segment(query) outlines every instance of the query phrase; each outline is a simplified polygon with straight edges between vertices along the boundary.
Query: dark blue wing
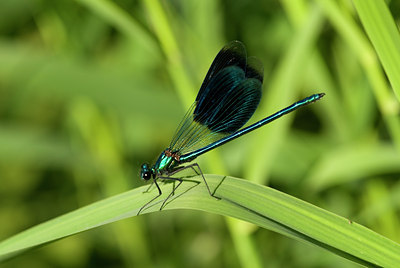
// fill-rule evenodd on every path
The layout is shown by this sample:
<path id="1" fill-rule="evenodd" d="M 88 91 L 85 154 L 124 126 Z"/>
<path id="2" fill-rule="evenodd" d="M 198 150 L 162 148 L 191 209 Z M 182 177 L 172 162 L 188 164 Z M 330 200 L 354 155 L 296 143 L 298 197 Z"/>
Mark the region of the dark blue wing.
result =
<path id="1" fill-rule="evenodd" d="M 219 71 L 226 67 L 231 66 L 237 66 L 241 69 L 246 70 L 247 56 L 246 51 L 244 45 L 239 41 L 235 40 L 225 45 L 219 52 L 212 63 L 207 73 L 199 91 L 196 100 L 201 96 L 211 80 Z"/>
<path id="2" fill-rule="evenodd" d="M 207 126 L 211 131 L 230 134 L 241 128 L 251 117 L 255 111 L 261 98 L 261 83 L 258 79 L 252 78 L 247 78 L 244 71 L 236 66 L 230 66 L 224 68 L 215 75 L 198 99 L 196 107 L 194 111 L 194 121 Z"/>
<path id="3" fill-rule="evenodd" d="M 173 151 L 179 152 L 185 154 L 203 147 L 220 139 L 238 130 L 248 121 L 255 111 L 261 98 L 261 91 L 263 76 L 263 70 L 261 62 L 254 58 L 247 58 L 245 49 L 242 43 L 238 41 L 233 41 L 224 47 L 218 54 L 214 60 L 198 94 L 195 102 L 188 111 L 184 118 L 181 122 L 172 140 L 169 148 Z"/>

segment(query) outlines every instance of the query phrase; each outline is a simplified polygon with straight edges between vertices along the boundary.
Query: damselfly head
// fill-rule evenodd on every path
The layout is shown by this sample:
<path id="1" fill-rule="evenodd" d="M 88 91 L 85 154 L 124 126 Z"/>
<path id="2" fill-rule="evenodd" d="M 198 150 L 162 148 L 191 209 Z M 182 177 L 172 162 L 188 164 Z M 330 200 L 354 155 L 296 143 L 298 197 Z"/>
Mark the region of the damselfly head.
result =
<path id="1" fill-rule="evenodd" d="M 143 165 L 142 163 L 141 170 L 141 178 L 142 180 L 146 180 L 146 181 L 150 179 L 151 179 L 153 172 L 151 168 L 150 169 L 149 164 L 145 163 Z"/>

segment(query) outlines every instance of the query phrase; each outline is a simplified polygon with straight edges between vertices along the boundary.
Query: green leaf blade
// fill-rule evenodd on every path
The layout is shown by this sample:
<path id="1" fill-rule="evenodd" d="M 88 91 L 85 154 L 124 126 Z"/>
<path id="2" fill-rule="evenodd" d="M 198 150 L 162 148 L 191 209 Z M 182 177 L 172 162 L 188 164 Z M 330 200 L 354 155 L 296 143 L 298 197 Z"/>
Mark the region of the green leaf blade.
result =
<path id="1" fill-rule="evenodd" d="M 389 10 L 384 1 L 366 0 L 354 0 L 354 5 L 360 17 L 362 23 L 376 51 L 396 95 L 398 100 L 400 100 L 400 49 L 400 35 L 393 18 Z"/>
<path id="2" fill-rule="evenodd" d="M 163 210 L 176 209 L 194 209 L 237 218 L 280 233 L 293 238 L 313 244 L 361 264 L 372 266 L 393 266 L 400 261 L 400 245 L 358 224 L 271 188 L 255 184 L 245 180 L 214 175 L 207 175 L 207 180 L 212 190 L 216 189 L 215 193 L 221 200 L 209 196 L 204 184 L 198 176 L 185 181 L 172 198 L 168 200 Z M 29 249 L 47 243 L 115 221 L 136 215 L 140 208 L 158 194 L 155 187 L 147 193 L 143 193 L 147 185 L 100 201 L 61 216 L 38 225 L 16 235 L 0 243 L 0 260 L 3 260 Z M 163 195 L 148 206 L 142 213 L 156 212 L 172 189 L 173 184 L 162 184 Z"/>

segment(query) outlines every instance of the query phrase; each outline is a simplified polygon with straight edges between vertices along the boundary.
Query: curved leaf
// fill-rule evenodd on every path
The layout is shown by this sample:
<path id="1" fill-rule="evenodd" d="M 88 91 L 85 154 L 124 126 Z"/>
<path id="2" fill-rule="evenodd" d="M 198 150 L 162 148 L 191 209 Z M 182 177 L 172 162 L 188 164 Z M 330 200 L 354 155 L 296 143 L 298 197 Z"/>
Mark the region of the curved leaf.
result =
<path id="1" fill-rule="evenodd" d="M 255 184 L 250 181 L 215 175 L 207 175 L 207 180 L 211 188 L 221 200 L 209 196 L 201 177 L 197 176 L 184 181 L 175 194 L 166 204 L 163 210 L 176 209 L 195 209 L 240 219 L 283 234 L 293 238 L 313 244 L 361 264 L 369 266 L 378 266 L 393 267 L 400 262 L 400 245 L 358 224 L 271 188 Z M 143 193 L 147 186 L 143 186 L 92 204 L 33 227 L 14 236 L 0 243 L 0 261 L 19 254 L 25 250 L 112 222 L 136 215 L 139 209 L 157 194 L 157 190 L 154 186 L 149 192 Z M 173 184 L 162 184 L 163 195 L 146 208 L 143 213 L 158 211 L 163 201 L 172 189 Z"/>

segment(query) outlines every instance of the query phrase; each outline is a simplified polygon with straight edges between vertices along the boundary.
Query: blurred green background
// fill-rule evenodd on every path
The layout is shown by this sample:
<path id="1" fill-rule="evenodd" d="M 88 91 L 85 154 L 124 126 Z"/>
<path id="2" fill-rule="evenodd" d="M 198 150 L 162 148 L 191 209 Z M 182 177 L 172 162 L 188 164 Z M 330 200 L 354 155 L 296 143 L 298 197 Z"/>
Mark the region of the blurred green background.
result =
<path id="1" fill-rule="evenodd" d="M 264 94 L 260 106 L 251 123 L 312 93 L 326 92 L 323 100 L 226 145 L 197 159 L 204 172 L 236 176 L 270 186 L 360 223 L 399 243 L 400 167 L 398 120 L 398 105 L 350 1 L 224 1 L 206 0 L 198 1 L 60 0 L 1 0 L 0 8 L 0 240 L 47 220 L 96 201 L 142 185 L 138 175 L 141 163 L 154 161 L 167 146 L 179 122 L 192 102 L 215 55 L 229 40 L 240 40 L 247 46 L 248 54 L 260 58 L 265 67 Z M 70 237 L 24 254 L 5 263 L 2 267 L 297 267 L 352 267 L 356 265 L 329 252 L 235 220 L 195 211 L 164 211 L 121 221 Z M 400 17 L 400 2 L 386 1 L 397 24 Z"/>

